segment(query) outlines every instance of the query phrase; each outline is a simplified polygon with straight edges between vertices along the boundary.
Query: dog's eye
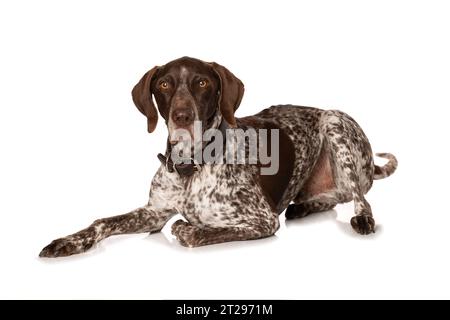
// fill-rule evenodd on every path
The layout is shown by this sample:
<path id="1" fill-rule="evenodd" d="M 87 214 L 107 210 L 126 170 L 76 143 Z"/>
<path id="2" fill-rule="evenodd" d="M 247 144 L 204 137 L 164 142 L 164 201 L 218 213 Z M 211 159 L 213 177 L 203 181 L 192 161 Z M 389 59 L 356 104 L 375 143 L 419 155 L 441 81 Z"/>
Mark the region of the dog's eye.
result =
<path id="1" fill-rule="evenodd" d="M 207 86 L 207 81 L 205 80 L 200 80 L 198 83 L 199 87 L 204 88 Z"/>
<path id="2" fill-rule="evenodd" d="M 168 82 L 164 81 L 162 81 L 161 83 L 160 81 L 159 87 L 164 90 L 168 89 L 169 87 L 169 86 Z"/>

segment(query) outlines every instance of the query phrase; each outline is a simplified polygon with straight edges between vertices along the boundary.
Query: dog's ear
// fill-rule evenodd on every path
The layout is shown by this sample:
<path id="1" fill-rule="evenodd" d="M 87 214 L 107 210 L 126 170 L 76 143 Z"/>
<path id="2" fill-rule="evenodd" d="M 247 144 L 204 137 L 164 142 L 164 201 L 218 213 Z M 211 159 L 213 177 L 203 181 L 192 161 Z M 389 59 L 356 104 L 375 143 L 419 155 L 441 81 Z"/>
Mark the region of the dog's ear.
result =
<path id="1" fill-rule="evenodd" d="M 147 117 L 148 132 L 150 133 L 154 131 L 156 127 L 158 119 L 158 112 L 153 102 L 151 88 L 151 83 L 153 78 L 159 67 L 155 66 L 155 67 L 148 71 L 140 80 L 134 87 L 132 91 L 132 98 L 134 103 L 141 113 Z"/>
<path id="2" fill-rule="evenodd" d="M 244 92 L 244 87 L 243 83 L 226 68 L 214 62 L 210 63 L 210 64 L 217 75 L 219 79 L 220 83 L 219 99 L 218 101 L 221 113 L 224 118 L 228 123 L 232 127 L 236 127 L 236 120 L 234 116 L 235 112 L 239 106 L 243 96 Z"/>

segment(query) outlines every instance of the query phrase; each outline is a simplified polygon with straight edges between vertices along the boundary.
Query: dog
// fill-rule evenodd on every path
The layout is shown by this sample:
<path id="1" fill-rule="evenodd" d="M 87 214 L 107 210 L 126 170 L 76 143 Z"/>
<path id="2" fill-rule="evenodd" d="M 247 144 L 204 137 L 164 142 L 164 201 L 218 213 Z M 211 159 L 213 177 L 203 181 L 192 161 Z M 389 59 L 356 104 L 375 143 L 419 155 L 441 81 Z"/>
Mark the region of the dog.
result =
<path id="1" fill-rule="evenodd" d="M 244 93 L 244 84 L 224 66 L 188 57 L 183 57 L 148 71 L 132 89 L 132 98 L 139 111 L 146 116 L 148 133 L 154 132 L 158 119 L 158 112 L 164 120 L 169 132 L 166 153 L 157 155 L 162 163 L 152 181 L 147 205 L 122 215 L 96 220 L 87 228 L 68 236 L 53 241 L 40 252 L 40 257 L 60 257 L 84 252 L 103 239 L 113 235 L 145 232 L 150 233 L 159 232 L 173 215 L 180 214 L 186 219 L 176 221 L 172 226 L 172 232 L 182 246 L 195 247 L 232 241 L 255 239 L 272 236 L 279 229 L 279 215 L 286 210 L 285 219 L 301 218 L 313 213 L 330 210 L 340 203 L 345 203 L 353 200 L 355 213 L 350 222 L 355 232 L 365 235 L 375 232 L 375 223 L 370 206 L 364 196 L 370 189 L 374 180 L 388 177 L 396 170 L 398 163 L 393 154 L 381 153 L 376 155 L 388 159 L 388 163 L 381 167 L 374 164 L 373 155 L 368 139 L 358 124 L 348 115 L 340 111 L 289 105 L 272 106 L 255 115 L 236 119 L 234 113 L 239 106 Z M 262 129 L 279 130 L 279 168 L 275 174 L 262 175 L 260 171 L 261 164 L 198 164 L 192 158 L 186 163 L 176 163 L 170 150 L 180 142 L 174 136 L 175 130 L 184 129 L 193 138 L 194 134 L 193 123 L 198 122 L 206 129 L 230 130 L 243 129 Z M 201 148 L 206 146 L 202 141 Z"/>

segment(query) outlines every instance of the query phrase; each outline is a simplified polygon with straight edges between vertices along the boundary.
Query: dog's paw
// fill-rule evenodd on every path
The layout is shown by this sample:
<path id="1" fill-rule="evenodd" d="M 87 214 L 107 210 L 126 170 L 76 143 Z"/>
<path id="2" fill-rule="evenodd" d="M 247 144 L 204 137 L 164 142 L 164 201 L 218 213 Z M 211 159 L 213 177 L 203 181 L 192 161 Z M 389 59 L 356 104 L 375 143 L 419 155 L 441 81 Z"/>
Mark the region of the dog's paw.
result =
<path id="1" fill-rule="evenodd" d="M 352 228 L 358 233 L 363 235 L 367 235 L 375 232 L 375 221 L 371 216 L 367 215 L 358 215 L 353 217 L 352 216 L 351 222 Z"/>
<path id="2" fill-rule="evenodd" d="M 302 218 L 308 215 L 309 213 L 307 209 L 303 204 L 290 204 L 287 209 L 285 213 L 285 218 L 288 220 L 296 219 L 298 218 Z"/>
<path id="3" fill-rule="evenodd" d="M 200 245 L 199 236 L 200 229 L 194 226 L 189 223 L 182 220 L 177 220 L 172 226 L 171 230 L 173 235 L 176 237 L 180 244 L 186 247 L 196 247 Z"/>
<path id="4" fill-rule="evenodd" d="M 94 242 L 95 241 L 87 239 L 81 240 L 76 240 L 69 237 L 65 237 L 67 238 L 62 238 L 54 240 L 50 244 L 43 248 L 38 257 L 45 257 L 50 258 L 70 256 L 71 255 L 85 252 L 93 246 Z"/>

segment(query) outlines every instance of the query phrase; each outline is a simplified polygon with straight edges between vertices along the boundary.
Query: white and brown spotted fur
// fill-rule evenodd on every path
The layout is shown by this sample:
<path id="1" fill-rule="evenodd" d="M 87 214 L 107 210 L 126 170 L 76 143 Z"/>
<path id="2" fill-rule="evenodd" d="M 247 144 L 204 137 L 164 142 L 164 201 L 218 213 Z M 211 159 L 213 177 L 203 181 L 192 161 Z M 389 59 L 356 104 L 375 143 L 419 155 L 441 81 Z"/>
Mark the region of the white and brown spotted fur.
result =
<path id="1" fill-rule="evenodd" d="M 225 68 L 217 64 L 184 57 L 148 71 L 133 90 L 133 100 L 141 112 L 147 116 L 149 133 L 155 129 L 158 113 L 152 99 L 154 94 L 161 115 L 165 120 L 170 132 L 171 127 L 189 127 L 193 119 L 203 121 L 206 127 L 218 127 L 223 120 L 227 128 L 262 128 L 277 129 L 281 130 L 280 172 L 274 176 L 261 176 L 257 165 L 204 164 L 190 176 L 184 176 L 162 164 L 152 180 L 148 204 L 124 215 L 96 220 L 87 228 L 69 236 L 55 240 L 41 251 L 40 257 L 52 257 L 65 256 L 84 252 L 106 237 L 119 234 L 160 231 L 169 219 L 179 213 L 186 219 L 176 221 L 172 226 L 172 232 L 183 246 L 193 247 L 230 241 L 256 239 L 273 235 L 279 227 L 279 214 L 285 210 L 287 219 L 299 218 L 315 212 L 329 210 L 339 203 L 354 201 L 356 214 L 351 220 L 352 229 L 361 234 L 368 234 L 375 231 L 375 224 L 370 206 L 364 196 L 371 188 L 373 180 L 386 177 L 393 173 L 397 166 L 397 161 L 392 154 L 376 154 L 390 161 L 383 167 L 375 166 L 369 142 L 359 125 L 348 115 L 340 111 L 287 105 L 270 107 L 251 117 L 236 119 L 233 114 L 239 105 L 243 94 L 243 83 Z M 206 81 L 205 88 L 193 88 L 199 81 Z M 160 79 L 169 79 L 165 85 Z M 207 80 L 198 80 L 199 75 Z"/>

